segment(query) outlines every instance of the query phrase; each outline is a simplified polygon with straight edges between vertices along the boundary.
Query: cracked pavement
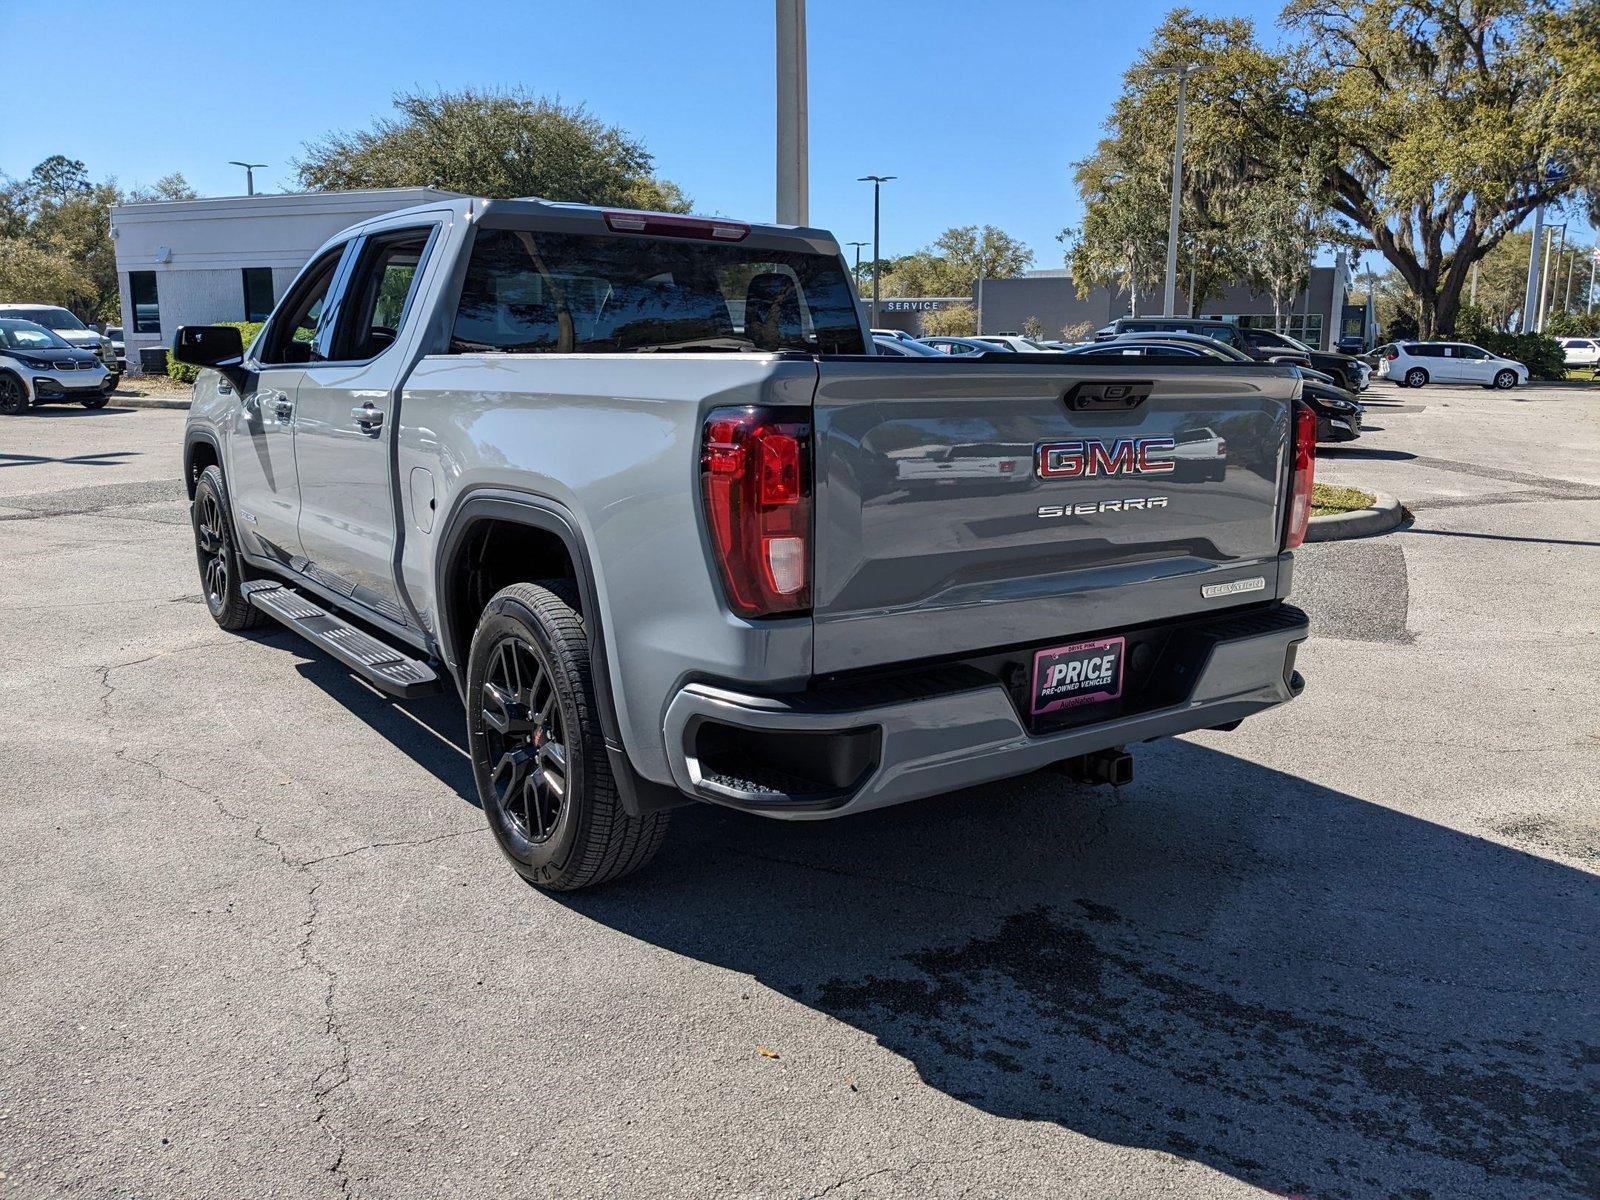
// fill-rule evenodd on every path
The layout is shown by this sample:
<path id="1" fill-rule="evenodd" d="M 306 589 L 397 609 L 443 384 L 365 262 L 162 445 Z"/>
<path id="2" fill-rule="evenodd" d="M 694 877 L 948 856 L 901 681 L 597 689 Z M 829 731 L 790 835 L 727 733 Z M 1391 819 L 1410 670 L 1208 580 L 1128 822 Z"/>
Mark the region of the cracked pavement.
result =
<path id="1" fill-rule="evenodd" d="M 1318 478 L 1390 491 L 1412 506 L 1416 524 L 1380 540 L 1312 546 L 1299 556 L 1296 598 L 1313 613 L 1303 698 L 1240 728 L 1136 748 L 1137 781 L 1119 792 L 1078 788 L 1048 773 L 841 822 L 791 827 L 709 808 L 684 811 L 648 874 L 599 892 L 553 899 L 525 887 L 502 863 L 476 809 L 454 701 L 387 702 L 281 628 L 231 636 L 214 628 L 200 599 L 176 459 L 181 412 L 59 409 L 0 421 L 0 798 L 1 1196 L 1053 1196 L 1564 1197 L 1600 1194 L 1600 885 L 1600 393 L 1378 388 L 1365 439 L 1321 456 Z"/>

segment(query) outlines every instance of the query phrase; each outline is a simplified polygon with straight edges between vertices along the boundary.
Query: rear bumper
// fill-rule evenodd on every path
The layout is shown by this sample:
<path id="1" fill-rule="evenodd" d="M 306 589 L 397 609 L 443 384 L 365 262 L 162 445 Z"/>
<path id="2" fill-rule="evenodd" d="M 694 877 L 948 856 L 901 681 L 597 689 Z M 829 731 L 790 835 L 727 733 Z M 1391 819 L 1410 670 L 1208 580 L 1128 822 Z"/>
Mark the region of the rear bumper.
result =
<path id="1" fill-rule="evenodd" d="M 1302 611 L 1283 605 L 1190 627 L 1189 634 L 1207 639 L 1201 663 L 1181 701 L 1086 725 L 1032 734 L 1002 680 L 963 668 L 940 668 L 822 694 L 782 697 L 758 696 L 700 683 L 686 685 L 669 704 L 664 723 L 665 745 L 674 780 L 682 792 L 700 799 L 784 819 L 821 819 L 869 810 L 1026 773 L 1059 761 L 1103 749 L 1236 722 L 1296 697 L 1304 684 L 1294 669 L 1294 651 L 1310 630 Z M 782 746 L 787 769 L 774 768 L 767 753 L 758 766 L 732 771 L 707 756 L 741 746 Z"/>

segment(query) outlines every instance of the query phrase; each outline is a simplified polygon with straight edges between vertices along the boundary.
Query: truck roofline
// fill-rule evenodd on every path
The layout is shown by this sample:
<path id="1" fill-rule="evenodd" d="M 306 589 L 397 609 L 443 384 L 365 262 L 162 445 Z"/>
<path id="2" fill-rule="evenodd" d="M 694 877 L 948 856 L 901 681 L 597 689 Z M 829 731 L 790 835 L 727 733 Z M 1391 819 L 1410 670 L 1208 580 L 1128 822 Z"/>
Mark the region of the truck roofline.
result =
<path id="1" fill-rule="evenodd" d="M 513 224 L 520 220 L 542 223 L 547 227 L 615 236 L 658 236 L 647 234 L 619 234 L 606 223 L 605 213 L 624 212 L 677 219 L 724 220 L 746 226 L 751 233 L 739 244 L 764 248 L 803 248 L 811 252 L 837 256 L 842 253 L 833 233 L 823 229 L 700 214 L 676 214 L 616 205 L 596 205 L 531 197 L 498 199 L 476 196 L 460 196 L 440 199 L 374 216 L 342 230 L 320 246 L 316 254 L 359 233 L 387 228 L 419 218 L 447 214 L 467 223 L 484 222 Z"/>

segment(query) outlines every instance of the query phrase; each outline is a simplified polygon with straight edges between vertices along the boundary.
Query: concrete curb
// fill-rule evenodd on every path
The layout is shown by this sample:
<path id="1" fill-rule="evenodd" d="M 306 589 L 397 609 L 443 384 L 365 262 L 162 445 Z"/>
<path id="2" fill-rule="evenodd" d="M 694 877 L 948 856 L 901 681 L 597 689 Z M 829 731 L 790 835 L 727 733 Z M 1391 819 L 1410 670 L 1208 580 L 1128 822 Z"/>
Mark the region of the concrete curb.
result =
<path id="1" fill-rule="evenodd" d="M 190 408 L 190 400 L 185 398 L 144 396 L 133 397 L 114 395 L 109 399 L 109 406 L 114 407 L 147 408 L 177 410 L 186 410 Z"/>
<path id="2" fill-rule="evenodd" d="M 1396 497 L 1376 491 L 1373 505 L 1344 513 L 1313 517 L 1308 524 L 1305 542 L 1317 542 L 1358 538 L 1385 533 L 1399 526 L 1404 518 L 1404 509 Z"/>

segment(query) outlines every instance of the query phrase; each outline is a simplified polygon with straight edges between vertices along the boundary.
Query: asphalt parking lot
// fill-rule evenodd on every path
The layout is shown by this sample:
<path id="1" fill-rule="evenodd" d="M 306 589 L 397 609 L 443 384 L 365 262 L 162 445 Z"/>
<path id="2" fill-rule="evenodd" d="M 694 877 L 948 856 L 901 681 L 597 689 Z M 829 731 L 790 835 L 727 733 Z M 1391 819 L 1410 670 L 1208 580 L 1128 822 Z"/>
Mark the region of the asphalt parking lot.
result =
<path id="1" fill-rule="evenodd" d="M 64 408 L 0 420 L 0 874 L 0 996 L 0 1193 L 33 1196 L 1031 1196 L 1580 1197 L 1600 1188 L 1600 390 L 1376 387 L 1364 439 L 1321 456 L 1318 478 L 1379 488 L 1407 502 L 1415 523 L 1383 538 L 1308 547 L 1298 558 L 1297 598 L 1314 616 L 1301 699 L 1240 727 L 1137 748 L 1137 781 L 1120 791 L 1084 789 L 1047 774 L 835 823 L 784 826 L 709 808 L 684 810 L 651 871 L 611 889 L 557 899 L 529 889 L 501 862 L 477 809 L 454 702 L 388 703 L 284 630 L 224 635 L 201 603 L 178 464 L 181 412 Z"/>

